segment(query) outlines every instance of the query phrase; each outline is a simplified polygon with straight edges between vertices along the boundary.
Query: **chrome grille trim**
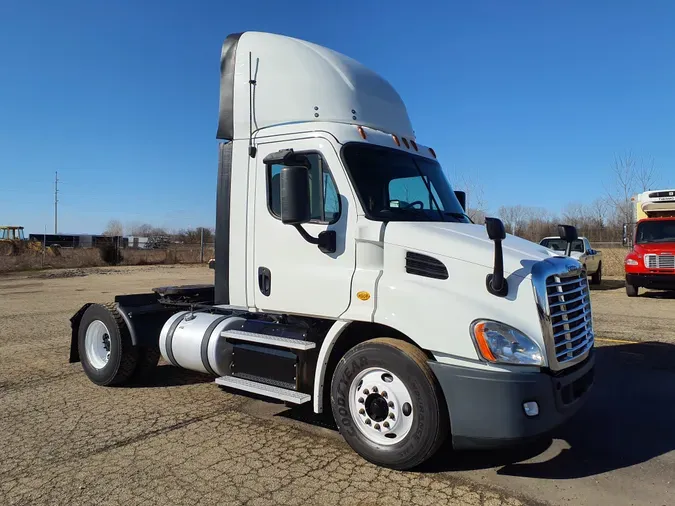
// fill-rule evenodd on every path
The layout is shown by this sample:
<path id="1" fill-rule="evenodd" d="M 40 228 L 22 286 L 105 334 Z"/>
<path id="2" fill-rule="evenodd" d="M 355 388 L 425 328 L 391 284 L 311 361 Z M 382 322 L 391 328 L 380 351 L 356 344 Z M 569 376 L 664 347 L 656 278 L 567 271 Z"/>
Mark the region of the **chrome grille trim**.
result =
<path id="1" fill-rule="evenodd" d="M 583 313 L 571 319 L 569 319 L 565 321 L 561 321 L 557 323 L 553 324 L 553 326 L 554 330 L 557 326 L 574 323 L 590 316 L 590 311 L 584 309 Z M 564 314 L 568 314 L 572 312 L 576 312 L 576 308 L 575 310 L 570 310 L 564 313 Z M 585 308 L 588 305 L 584 305 Z"/>
<path id="2" fill-rule="evenodd" d="M 675 269 L 675 254 L 644 254 L 644 261 L 645 267 L 649 268 L 658 269 Z"/>
<path id="3" fill-rule="evenodd" d="M 561 370 L 572 366 L 582 361 L 587 357 L 594 345 L 594 336 L 590 295 L 586 271 L 577 260 L 567 257 L 553 257 L 534 264 L 532 268 L 532 281 L 545 343 L 549 369 Z"/>
<path id="4" fill-rule="evenodd" d="M 550 308 L 556 307 L 561 305 L 570 304 L 575 302 L 580 301 L 586 298 L 586 295 L 580 295 L 582 296 L 561 302 L 552 304 L 548 304 Z"/>
<path id="5" fill-rule="evenodd" d="M 568 349 L 566 349 L 561 352 L 556 354 L 557 359 L 565 355 L 570 353 L 574 353 L 581 350 L 581 353 L 585 353 L 587 351 L 586 348 L 590 349 L 593 345 L 593 338 L 583 341 L 578 345 Z"/>

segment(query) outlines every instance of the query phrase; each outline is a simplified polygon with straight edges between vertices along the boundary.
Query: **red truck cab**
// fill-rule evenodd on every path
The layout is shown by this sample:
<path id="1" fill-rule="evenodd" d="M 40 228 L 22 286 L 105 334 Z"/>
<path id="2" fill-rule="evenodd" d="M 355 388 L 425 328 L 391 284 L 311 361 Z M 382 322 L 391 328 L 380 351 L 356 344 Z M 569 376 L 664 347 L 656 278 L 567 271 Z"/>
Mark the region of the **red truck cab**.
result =
<path id="1" fill-rule="evenodd" d="M 675 290 L 675 217 L 644 218 L 636 224 L 632 249 L 625 258 L 626 293 L 630 297 L 637 297 L 640 287 L 663 290 Z"/>

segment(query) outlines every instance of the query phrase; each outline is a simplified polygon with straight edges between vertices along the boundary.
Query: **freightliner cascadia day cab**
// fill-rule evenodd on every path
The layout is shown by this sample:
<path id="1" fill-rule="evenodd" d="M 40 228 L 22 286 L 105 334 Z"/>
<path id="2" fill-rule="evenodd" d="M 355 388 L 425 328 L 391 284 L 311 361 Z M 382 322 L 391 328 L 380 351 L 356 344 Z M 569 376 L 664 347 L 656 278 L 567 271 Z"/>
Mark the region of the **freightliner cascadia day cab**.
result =
<path id="1" fill-rule="evenodd" d="M 506 233 L 499 219 L 488 219 L 485 227 L 473 224 L 463 210 L 464 194 L 452 190 L 433 149 L 418 143 L 402 99 L 385 79 L 349 57 L 311 43 L 275 34 L 248 32 L 228 36 L 222 46 L 218 130 L 219 147 L 214 285 L 158 287 L 144 294 L 118 295 L 109 305 L 85 304 L 72 318 L 71 362 L 80 361 L 87 376 L 98 385 L 122 385 L 152 371 L 161 356 L 172 365 L 212 375 L 218 385 L 296 404 L 310 403 L 314 413 L 331 412 L 344 439 L 365 459 L 390 468 L 409 469 L 430 458 L 449 435 L 454 448 L 490 448 L 549 433 L 575 413 L 584 402 L 593 383 L 594 340 L 588 282 L 580 262 Z M 574 227 L 561 226 L 561 236 L 569 242 L 577 238 Z"/>

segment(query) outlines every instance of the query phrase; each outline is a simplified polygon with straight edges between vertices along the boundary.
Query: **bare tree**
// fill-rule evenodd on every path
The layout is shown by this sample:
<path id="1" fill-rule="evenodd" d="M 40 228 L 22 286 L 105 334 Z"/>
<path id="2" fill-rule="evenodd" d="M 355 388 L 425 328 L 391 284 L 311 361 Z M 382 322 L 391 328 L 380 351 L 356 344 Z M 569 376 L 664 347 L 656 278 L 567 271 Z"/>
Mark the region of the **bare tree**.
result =
<path id="1" fill-rule="evenodd" d="M 481 182 L 470 173 L 464 172 L 454 180 L 457 182 L 454 185 L 457 190 L 465 191 L 467 200 L 466 204 L 467 208 L 466 212 L 472 221 L 480 224 L 484 223 L 488 208 L 485 196 L 484 188 Z"/>
<path id="2" fill-rule="evenodd" d="M 506 229 L 512 234 L 517 235 L 524 230 L 533 213 L 531 209 L 521 205 L 514 206 L 501 206 L 498 211 L 498 214 L 504 223 Z"/>
<path id="3" fill-rule="evenodd" d="M 122 223 L 118 220 L 113 219 L 108 222 L 106 229 L 103 233 L 103 235 L 110 236 L 122 236 L 124 231 Z"/>
<path id="4" fill-rule="evenodd" d="M 212 242 L 214 238 L 211 229 L 203 227 L 198 227 L 194 229 L 179 230 L 175 235 L 177 240 L 186 244 L 200 244 L 202 237 L 202 230 L 203 232 L 203 238 L 205 243 L 209 243 Z"/>
<path id="5" fill-rule="evenodd" d="M 585 221 L 588 214 L 587 208 L 583 203 L 574 202 L 569 204 L 564 208 L 562 216 L 563 220 L 567 223 L 572 224 L 578 227 Z"/>
<path id="6" fill-rule="evenodd" d="M 609 208 L 609 203 L 607 199 L 602 197 L 598 197 L 590 204 L 590 208 L 589 210 L 591 215 L 596 222 L 600 224 L 605 224 L 607 219 L 607 215 Z"/>
<path id="7" fill-rule="evenodd" d="M 635 157 L 630 151 L 622 155 L 615 156 L 612 168 L 613 184 L 606 192 L 618 221 L 628 223 L 632 221 L 631 204 L 631 197 L 637 193 L 644 192 L 655 186 L 658 180 L 658 175 L 655 169 L 653 158 L 646 159 Z"/>
<path id="8" fill-rule="evenodd" d="M 159 227 L 155 227 L 151 225 L 146 223 L 142 224 L 135 223 L 130 226 L 131 235 L 136 236 L 143 237 L 147 237 L 161 235 L 168 235 L 167 231 Z"/>

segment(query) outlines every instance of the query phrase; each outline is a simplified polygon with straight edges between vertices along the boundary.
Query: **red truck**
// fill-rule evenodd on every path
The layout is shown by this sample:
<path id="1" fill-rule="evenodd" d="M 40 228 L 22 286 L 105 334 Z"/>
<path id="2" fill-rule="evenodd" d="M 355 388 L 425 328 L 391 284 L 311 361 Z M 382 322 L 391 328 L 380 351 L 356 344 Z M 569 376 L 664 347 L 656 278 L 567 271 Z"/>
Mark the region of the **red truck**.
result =
<path id="1" fill-rule="evenodd" d="M 634 225 L 631 243 L 631 249 L 625 258 L 626 293 L 630 297 L 637 297 L 640 287 L 662 290 L 675 290 L 675 189 L 643 192 L 632 198 Z"/>

